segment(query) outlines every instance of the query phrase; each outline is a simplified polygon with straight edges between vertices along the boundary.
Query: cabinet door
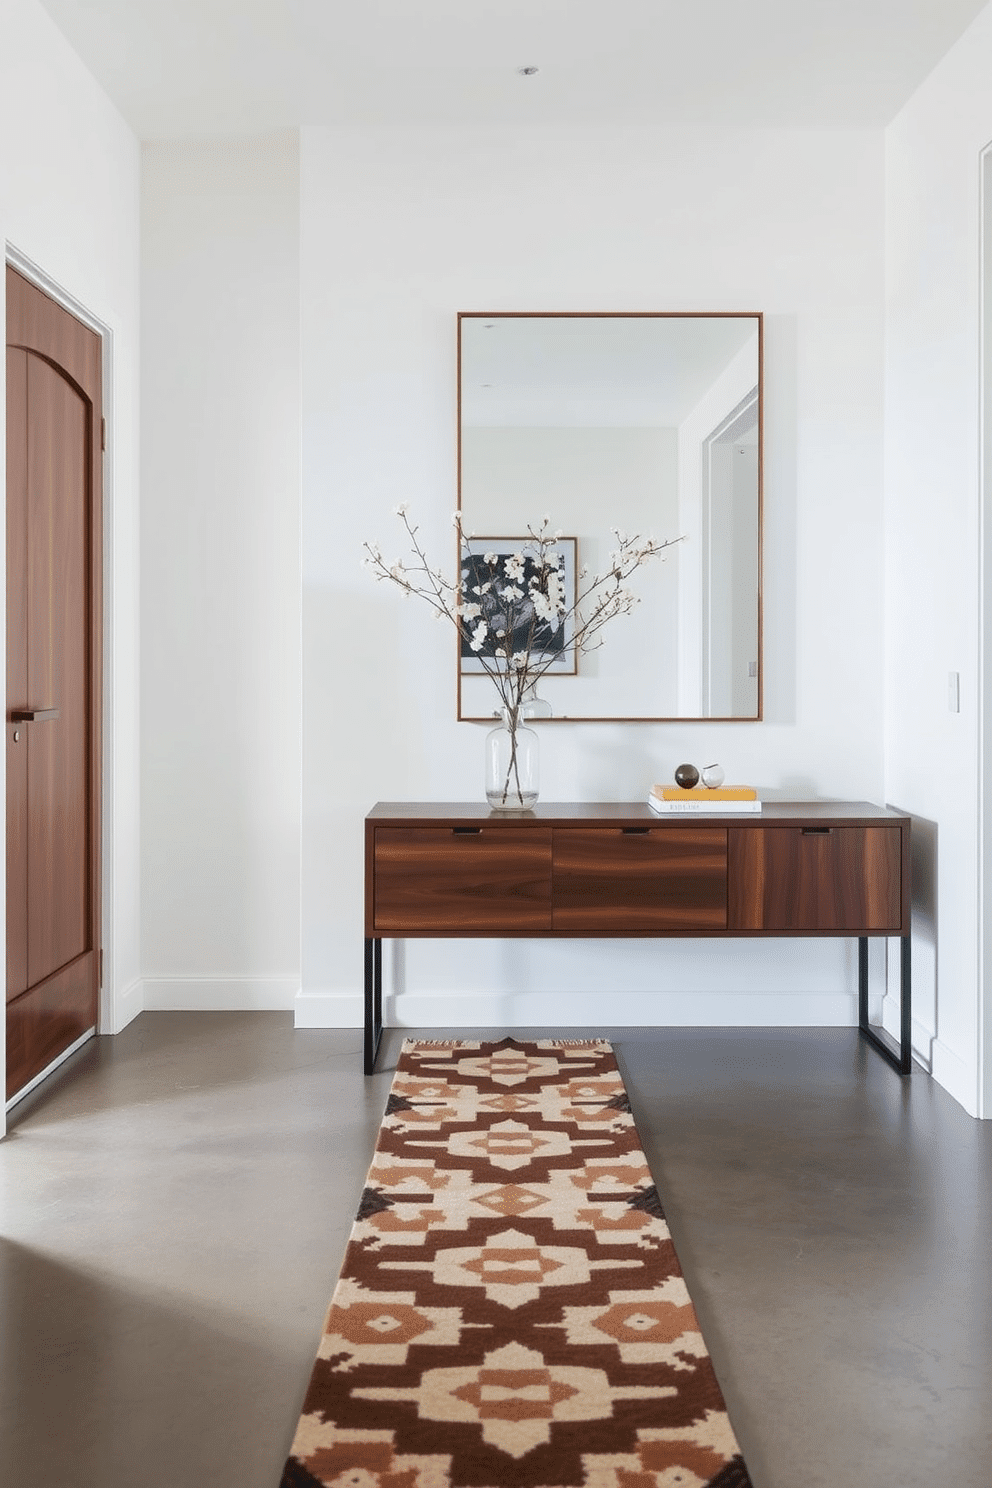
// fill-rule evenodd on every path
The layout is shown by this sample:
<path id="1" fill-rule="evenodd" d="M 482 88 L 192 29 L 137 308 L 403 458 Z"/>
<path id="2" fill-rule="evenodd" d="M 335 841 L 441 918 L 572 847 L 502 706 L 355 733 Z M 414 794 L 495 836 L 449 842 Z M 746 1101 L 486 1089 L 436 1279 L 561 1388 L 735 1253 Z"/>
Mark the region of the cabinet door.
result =
<path id="1" fill-rule="evenodd" d="M 554 930 L 610 935 L 635 932 L 674 933 L 726 929 L 727 919 L 727 833 L 725 828 L 680 826 L 674 827 L 622 828 L 616 826 L 554 830 Z"/>
<path id="2" fill-rule="evenodd" d="M 815 826 L 730 828 L 729 861 L 729 929 L 809 932 L 898 933 L 901 928 L 901 831 L 898 827 Z"/>
<path id="3" fill-rule="evenodd" d="M 374 929 L 376 935 L 540 933 L 551 929 L 551 829 L 501 827 L 376 828 L 374 855 Z"/>

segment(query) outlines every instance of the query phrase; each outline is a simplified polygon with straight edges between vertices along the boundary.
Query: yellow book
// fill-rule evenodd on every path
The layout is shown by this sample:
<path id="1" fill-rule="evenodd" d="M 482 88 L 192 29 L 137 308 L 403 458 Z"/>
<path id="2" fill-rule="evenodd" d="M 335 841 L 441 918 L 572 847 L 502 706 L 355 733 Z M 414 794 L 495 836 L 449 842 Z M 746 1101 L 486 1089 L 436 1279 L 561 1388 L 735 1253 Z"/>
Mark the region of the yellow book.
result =
<path id="1" fill-rule="evenodd" d="M 722 786 L 711 789 L 703 786 L 698 786 L 688 789 L 672 786 L 655 784 L 652 788 L 652 794 L 665 801 L 753 801 L 757 799 L 757 792 L 755 788 L 746 786 Z"/>

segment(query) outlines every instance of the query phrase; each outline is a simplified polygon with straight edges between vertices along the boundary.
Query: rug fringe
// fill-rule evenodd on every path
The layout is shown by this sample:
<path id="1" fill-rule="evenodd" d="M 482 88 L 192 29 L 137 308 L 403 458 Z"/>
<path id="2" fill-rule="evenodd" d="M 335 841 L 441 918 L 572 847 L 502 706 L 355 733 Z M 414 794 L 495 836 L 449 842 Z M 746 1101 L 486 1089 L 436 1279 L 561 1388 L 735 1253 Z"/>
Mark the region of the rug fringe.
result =
<path id="1" fill-rule="evenodd" d="M 538 1049 L 613 1049 L 609 1039 L 534 1039 Z"/>
<path id="2" fill-rule="evenodd" d="M 493 1046 L 493 1041 L 465 1040 L 436 1040 L 415 1038 L 403 1040 L 402 1048 L 413 1050 L 419 1048 L 481 1049 Z M 539 1048 L 583 1048 L 611 1050 L 612 1046 L 609 1040 L 597 1038 L 590 1039 L 522 1039 L 518 1042 L 531 1044 Z M 505 1036 L 513 1039 L 512 1033 Z"/>
<path id="3" fill-rule="evenodd" d="M 431 1040 L 419 1039 L 403 1039 L 403 1048 L 411 1048 L 424 1047 L 437 1048 L 482 1047 L 477 1041 L 451 1040 Z"/>

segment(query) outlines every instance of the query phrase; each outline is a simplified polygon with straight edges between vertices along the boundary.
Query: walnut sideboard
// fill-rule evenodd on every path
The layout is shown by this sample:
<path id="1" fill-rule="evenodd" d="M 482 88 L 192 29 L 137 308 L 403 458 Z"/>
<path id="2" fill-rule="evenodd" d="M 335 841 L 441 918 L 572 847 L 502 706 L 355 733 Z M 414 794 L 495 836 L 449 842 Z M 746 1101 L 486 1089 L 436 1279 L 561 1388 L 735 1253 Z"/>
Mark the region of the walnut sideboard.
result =
<path id="1" fill-rule="evenodd" d="M 645 804 L 550 804 L 519 813 L 492 812 L 485 804 L 378 803 L 365 819 L 365 1073 L 373 1073 L 382 1028 L 382 938 L 577 937 L 700 937 L 851 936 L 859 939 L 859 1025 L 862 1035 L 903 1075 L 911 1069 L 910 817 L 862 802 L 765 803 L 760 814 L 656 814 Z M 901 938 L 901 1024 L 899 1044 L 868 1022 L 868 937 Z"/>

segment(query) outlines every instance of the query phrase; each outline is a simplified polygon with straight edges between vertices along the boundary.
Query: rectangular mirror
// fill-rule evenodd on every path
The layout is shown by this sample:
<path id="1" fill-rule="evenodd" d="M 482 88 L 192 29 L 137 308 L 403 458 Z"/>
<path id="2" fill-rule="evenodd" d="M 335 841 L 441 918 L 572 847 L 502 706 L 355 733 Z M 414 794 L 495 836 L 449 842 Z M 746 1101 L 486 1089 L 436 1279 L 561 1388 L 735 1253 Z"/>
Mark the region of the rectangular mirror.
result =
<path id="1" fill-rule="evenodd" d="M 550 514 L 552 526 L 577 539 L 576 563 L 602 573 L 614 544 L 612 530 L 684 540 L 636 573 L 631 583 L 641 600 L 634 613 L 610 623 L 600 650 L 579 657 L 574 674 L 547 673 L 538 687 L 556 719 L 621 721 L 691 719 L 756 720 L 761 718 L 761 440 L 762 316 L 730 313 L 550 314 L 497 312 L 459 314 L 459 503 L 464 533 L 525 539 L 528 527 Z M 458 717 L 488 721 L 497 702 L 489 679 L 468 673 L 459 662 Z"/>

